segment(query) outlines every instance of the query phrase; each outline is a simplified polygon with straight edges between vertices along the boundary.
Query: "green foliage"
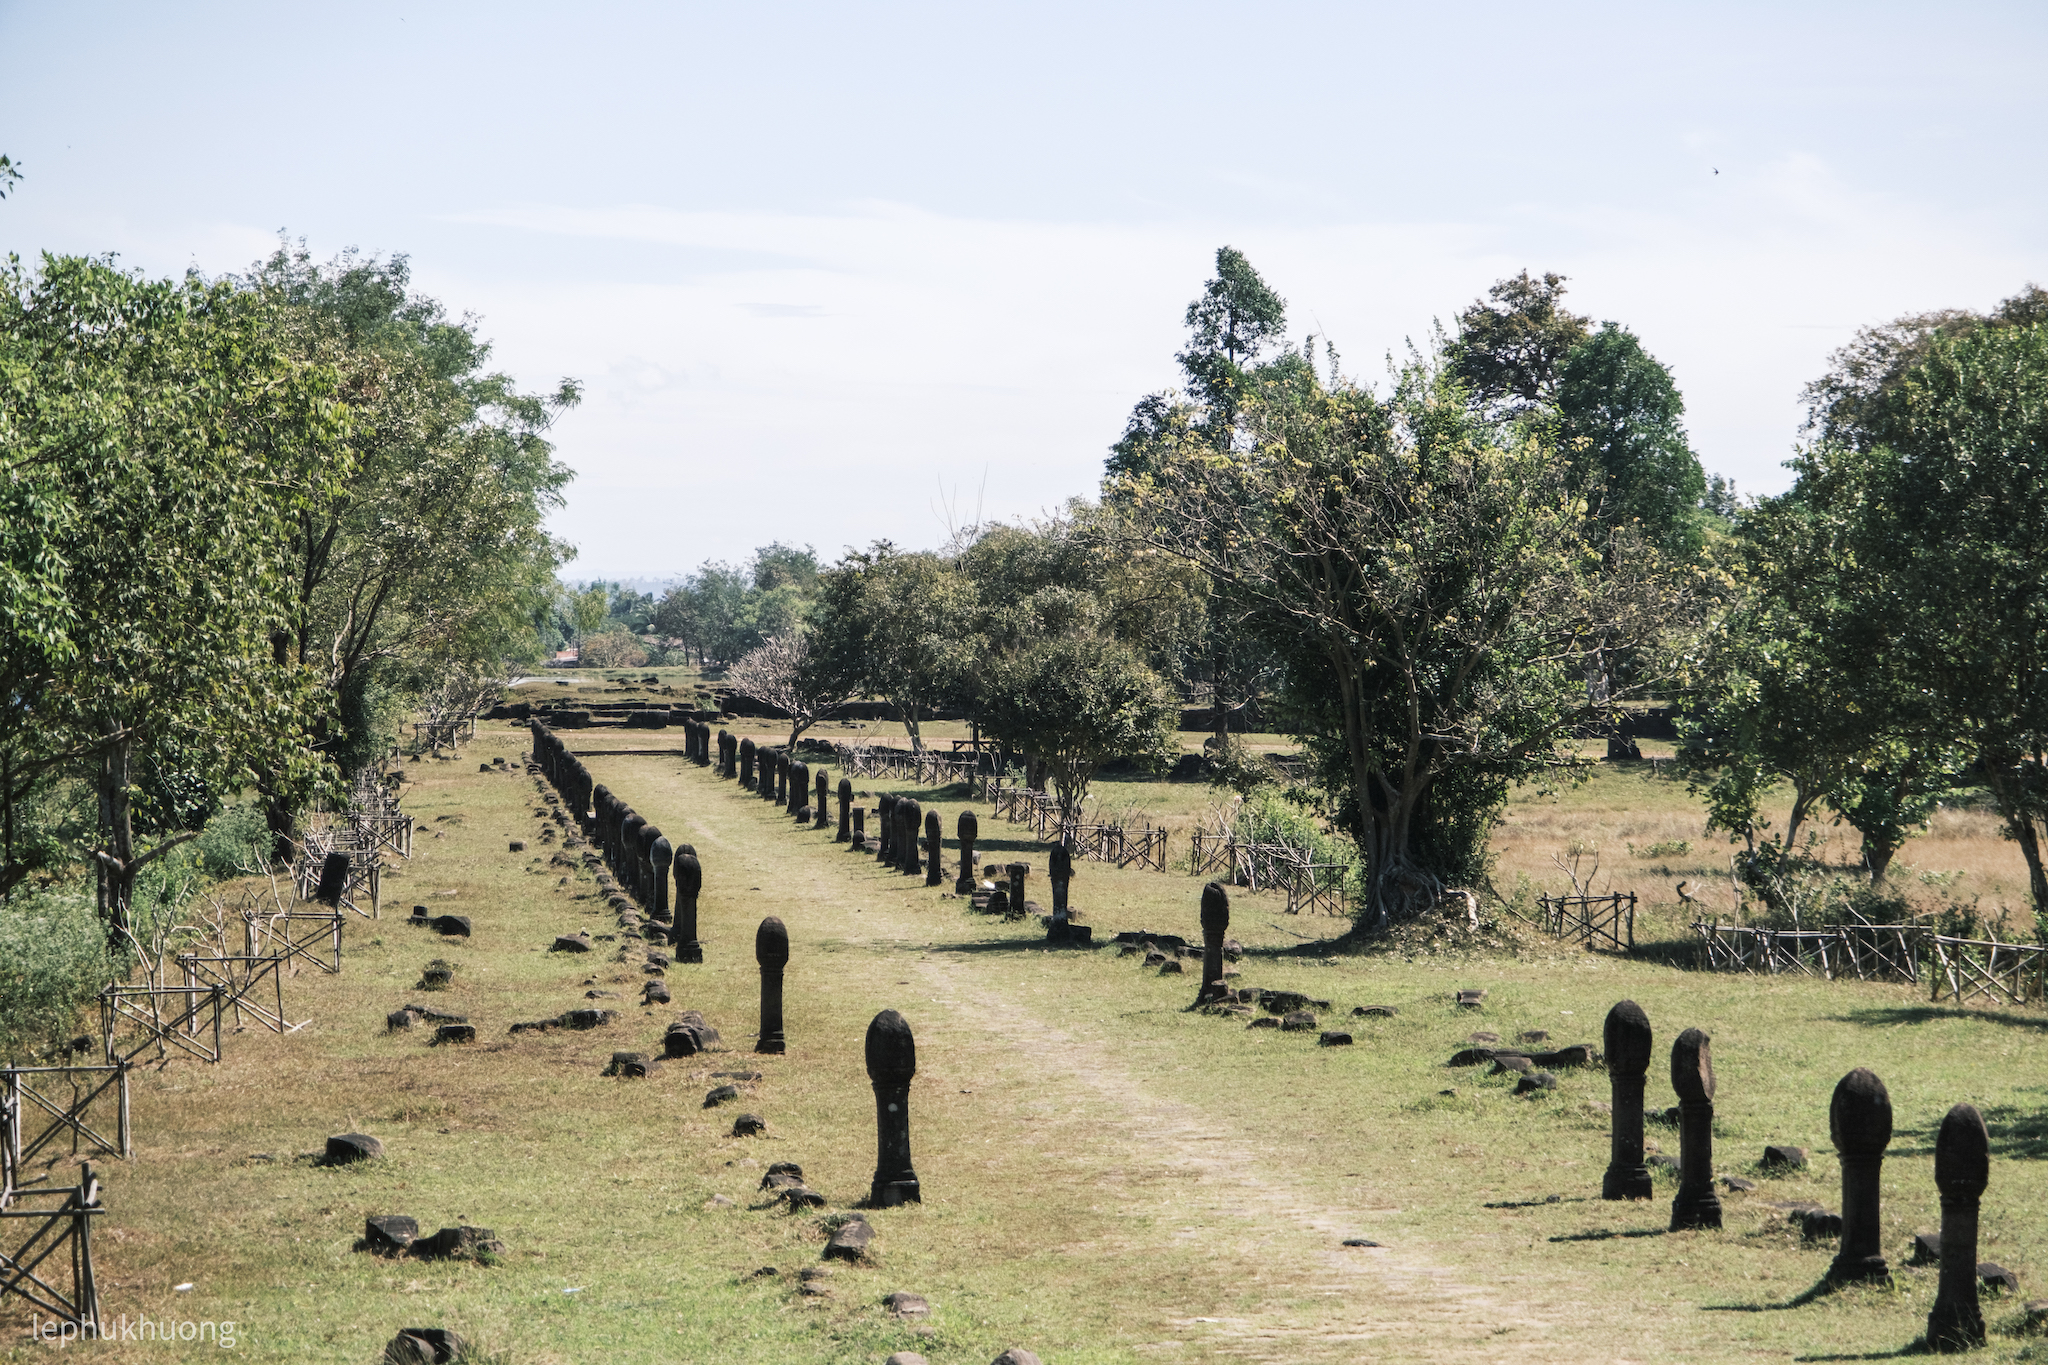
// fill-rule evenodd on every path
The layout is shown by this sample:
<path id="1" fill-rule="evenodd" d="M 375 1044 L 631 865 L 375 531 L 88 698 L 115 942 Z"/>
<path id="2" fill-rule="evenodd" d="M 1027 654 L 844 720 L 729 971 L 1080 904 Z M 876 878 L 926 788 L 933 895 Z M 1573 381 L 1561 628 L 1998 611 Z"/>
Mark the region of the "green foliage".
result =
<path id="1" fill-rule="evenodd" d="M 1012 748 L 1045 761 L 1063 812 L 1078 813 L 1096 769 L 1105 762 L 1122 759 L 1150 768 L 1164 767 L 1177 753 L 1178 701 L 1128 645 L 1094 636 L 1060 636 L 1034 641 L 1001 657 L 985 668 L 979 692 L 979 711 L 984 730 Z"/>
<path id="2" fill-rule="evenodd" d="M 1312 862 L 1346 867 L 1346 884 L 1353 893 L 1357 890 L 1362 870 L 1357 842 L 1326 830 L 1323 822 L 1275 787 L 1261 787 L 1245 795 L 1236 812 L 1232 831 L 1239 842 L 1279 843 L 1307 852 Z"/>
<path id="3" fill-rule="evenodd" d="M 679 640 L 682 651 L 696 650 L 700 661 L 731 663 L 760 647 L 767 638 L 783 636 L 810 623 L 824 588 L 811 547 L 795 548 L 776 543 L 760 548 L 741 566 L 708 560 L 694 574 L 667 591 L 653 608 L 649 621 L 661 635 Z"/>
<path id="4" fill-rule="evenodd" d="M 270 833 L 264 813 L 258 804 L 242 802 L 226 806 L 210 820 L 190 846 L 192 862 L 208 877 L 224 880 L 267 865 L 270 846 Z"/>
<path id="5" fill-rule="evenodd" d="M 1556 390 L 1560 447 L 1601 520 L 1611 527 L 1638 526 L 1644 538 L 1675 559 L 1691 558 L 1701 545 L 1695 514 L 1706 491 L 1705 476 L 1680 424 L 1684 403 L 1667 369 L 1647 353 L 1630 330 L 1610 322 L 1567 354 L 1557 373 Z"/>
<path id="6" fill-rule="evenodd" d="M 1487 299 L 1473 302 L 1460 316 L 1458 338 L 1447 350 L 1446 358 L 1452 377 L 1462 384 L 1473 400 L 1489 409 L 1511 413 L 1556 405 L 1561 367 L 1569 354 L 1587 338 L 1589 319 L 1562 308 L 1566 277 L 1551 272 L 1533 280 L 1525 269 L 1516 277 L 1498 281 L 1489 289 Z"/>
<path id="7" fill-rule="evenodd" d="M 20 890 L 0 901 L 0 1054 L 23 1061 L 36 1056 L 73 1032 L 81 1010 L 115 972 L 90 890 L 74 886 L 33 891 Z"/>

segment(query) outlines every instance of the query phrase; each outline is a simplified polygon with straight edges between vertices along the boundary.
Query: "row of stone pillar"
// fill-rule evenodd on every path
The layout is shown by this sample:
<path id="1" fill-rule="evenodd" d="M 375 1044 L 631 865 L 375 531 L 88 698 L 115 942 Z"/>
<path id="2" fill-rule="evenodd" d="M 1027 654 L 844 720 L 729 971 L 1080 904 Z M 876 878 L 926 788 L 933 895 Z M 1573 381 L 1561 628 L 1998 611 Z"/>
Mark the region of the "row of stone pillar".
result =
<path id="1" fill-rule="evenodd" d="M 1936 1350 L 1959 1350 L 1985 1343 L 1985 1329 L 1978 1300 L 1977 1239 L 1980 1199 L 1988 1183 L 1988 1133 L 1979 1111 L 1969 1104 L 1957 1104 L 1944 1117 L 1936 1143 L 1935 1176 L 1942 1209 L 1940 1276 L 1936 1302 L 1928 1319 L 1927 1342 Z M 1881 1249 L 1880 1182 L 1882 1162 L 1893 1131 L 1892 1107 L 1884 1082 L 1870 1070 L 1857 1067 L 1839 1080 L 1829 1103 L 1830 1135 L 1839 1155 L 1842 1183 L 1841 1240 L 1827 1277 L 1830 1283 L 1890 1282 L 1889 1268 Z M 1605 1054 L 1610 1076 L 1612 1121 L 1610 1164 L 1603 1180 L 1603 1199 L 1649 1198 L 1652 1190 L 1643 1133 L 1645 1076 L 1652 1054 L 1652 1032 L 1645 1012 L 1634 1001 L 1622 1001 L 1609 1010 L 1604 1029 Z M 1680 1186 L 1672 1208 L 1671 1230 L 1722 1226 L 1722 1210 L 1713 1185 L 1712 1129 L 1715 1086 L 1709 1036 L 1690 1027 L 1673 1044 L 1670 1079 L 1680 1101 Z"/>
<path id="2" fill-rule="evenodd" d="M 692 845 L 676 846 L 603 784 L 594 784 L 586 767 L 547 726 L 536 720 L 530 722 L 534 760 L 561 796 L 568 811 L 628 893 L 644 907 L 655 921 L 667 924 L 678 963 L 702 963 L 702 949 L 698 937 L 697 911 L 702 882 L 701 867 Z M 670 895 L 671 877 L 676 890 L 672 901 Z"/>

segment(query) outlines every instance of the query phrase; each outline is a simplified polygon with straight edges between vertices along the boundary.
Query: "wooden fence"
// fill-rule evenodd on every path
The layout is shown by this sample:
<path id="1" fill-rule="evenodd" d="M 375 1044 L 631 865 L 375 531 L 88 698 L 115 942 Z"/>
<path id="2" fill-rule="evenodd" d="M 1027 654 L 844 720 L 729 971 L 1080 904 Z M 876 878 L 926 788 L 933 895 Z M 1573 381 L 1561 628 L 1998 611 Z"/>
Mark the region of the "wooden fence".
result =
<path id="1" fill-rule="evenodd" d="M 0 1242 L 0 1299 L 11 1295 L 27 1302 L 39 1315 L 74 1326 L 80 1336 L 98 1336 L 101 1316 L 92 1260 L 91 1219 L 103 1213 L 98 1182 L 90 1162 L 82 1162 L 78 1186 L 14 1190 L 6 1208 L 0 1208 L 0 1226 L 7 1234 Z M 46 1266 L 68 1250 L 70 1286 L 63 1289 L 59 1272 Z M 17 1244 L 15 1238 L 26 1232 L 26 1239 Z"/>
<path id="2" fill-rule="evenodd" d="M 1538 896 L 1544 929 L 1555 936 L 1594 947 L 1629 953 L 1634 949 L 1633 925 L 1638 899 L 1631 891 L 1603 896 Z"/>
<path id="3" fill-rule="evenodd" d="M 225 990 L 218 984 L 155 987 L 108 985 L 99 994 L 104 1060 L 109 1064 L 129 1062 L 153 1045 L 168 1057 L 172 1048 L 207 1063 L 220 1061 Z M 123 1023 L 134 1027 L 126 1036 L 121 1036 Z"/>
<path id="4" fill-rule="evenodd" d="M 1120 868 L 1134 866 L 1146 867 L 1162 872 L 1166 871 L 1167 830 L 1147 826 L 1134 830 L 1121 825 L 1068 823 L 1058 827 L 1058 835 L 1073 856 L 1114 863 Z"/>
<path id="5" fill-rule="evenodd" d="M 937 787 L 959 783 L 972 785 L 976 779 L 977 759 L 972 755 L 943 754 L 929 749 L 917 751 L 865 744 L 849 744 L 834 742 L 833 749 L 837 765 L 847 777 L 912 780 L 924 786 Z"/>
<path id="6" fill-rule="evenodd" d="M 1980 995 L 2002 1004 L 2020 1005 L 2048 998 L 2048 947 L 1928 935 L 1932 999 L 1938 1002 L 1946 998 L 1959 1005 Z"/>
<path id="7" fill-rule="evenodd" d="M 1287 895 L 1287 913 L 1318 912 L 1341 915 L 1349 913 L 1347 890 L 1350 870 L 1347 864 L 1314 861 L 1309 849 L 1278 842 L 1239 842 L 1232 833 L 1195 831 L 1192 836 L 1191 871 L 1193 875 L 1213 874 L 1217 879 L 1253 890 L 1280 889 Z"/>
<path id="8" fill-rule="evenodd" d="M 124 1158 L 133 1157 L 129 1062 L 102 1065 L 0 1068 L 0 1087 L 4 1087 L 4 1100 L 0 1100 L 0 1144 L 4 1144 L 5 1178 L 0 1187 L 9 1192 L 16 1188 L 18 1172 L 68 1134 L 72 1156 L 82 1151 Z M 111 1094 L 114 1110 L 114 1135 L 110 1138 L 93 1124 L 105 1125 L 105 1118 L 89 1121 L 95 1104 Z M 54 1086 L 69 1086 L 69 1095 L 54 1090 Z"/>
<path id="9" fill-rule="evenodd" d="M 1934 937 L 1921 927 L 1908 925 L 1838 925 L 1796 930 L 1743 927 L 1696 921 L 1693 927 L 1702 942 L 1704 968 L 1764 975 L 1799 974 L 1828 979 L 1840 978 L 1918 983 L 1922 940 Z"/>

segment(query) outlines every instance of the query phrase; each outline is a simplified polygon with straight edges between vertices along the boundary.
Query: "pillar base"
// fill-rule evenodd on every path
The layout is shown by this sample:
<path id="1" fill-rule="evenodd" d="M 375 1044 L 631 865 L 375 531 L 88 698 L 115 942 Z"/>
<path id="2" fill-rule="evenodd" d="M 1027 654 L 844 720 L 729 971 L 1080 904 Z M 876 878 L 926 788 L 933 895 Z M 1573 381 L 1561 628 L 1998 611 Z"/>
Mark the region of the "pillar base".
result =
<path id="1" fill-rule="evenodd" d="M 1981 1347 L 1986 1344 L 1986 1329 L 1979 1306 L 1975 1302 L 1948 1306 L 1938 1300 L 1928 1318 L 1926 1336 L 1929 1347 L 1938 1352 L 1960 1351 Z"/>
<path id="2" fill-rule="evenodd" d="M 1838 1255 L 1829 1267 L 1827 1279 L 1830 1284 L 1865 1283 L 1890 1284 L 1892 1279 L 1886 1259 L 1880 1255 L 1845 1257 Z"/>
<path id="3" fill-rule="evenodd" d="M 756 1054 L 775 1055 L 781 1055 L 786 1053 L 786 1043 L 782 1037 L 758 1039 L 755 1049 Z"/>
<path id="4" fill-rule="evenodd" d="M 871 1186 L 870 1206 L 876 1208 L 891 1208 L 913 1203 L 921 1203 L 921 1183 L 914 1177 L 907 1179 L 884 1182 L 878 1180 Z"/>
<path id="5" fill-rule="evenodd" d="M 1723 1225 L 1722 1207 L 1717 1196 L 1710 1190 L 1701 1194 L 1693 1195 L 1682 1192 L 1674 1202 L 1670 1226 L 1671 1231 L 1704 1228 L 1720 1229 Z"/>
<path id="6" fill-rule="evenodd" d="M 704 961 L 702 945 L 699 941 L 676 945 L 675 961 L 681 964 L 701 965 Z"/>
<path id="7" fill-rule="evenodd" d="M 1654 1195 L 1653 1179 L 1646 1165 L 1638 1164 L 1633 1166 L 1610 1166 L 1603 1177 L 1602 1200 L 1648 1200 Z"/>

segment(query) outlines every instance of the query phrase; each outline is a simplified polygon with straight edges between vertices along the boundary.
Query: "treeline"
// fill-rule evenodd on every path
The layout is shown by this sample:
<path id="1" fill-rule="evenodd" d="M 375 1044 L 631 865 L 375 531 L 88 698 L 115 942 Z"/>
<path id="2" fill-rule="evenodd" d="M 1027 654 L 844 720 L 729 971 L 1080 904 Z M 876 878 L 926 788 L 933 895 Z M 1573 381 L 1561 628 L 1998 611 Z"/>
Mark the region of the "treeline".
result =
<path id="1" fill-rule="evenodd" d="M 240 277 L 151 279 L 103 259 L 46 256 L 34 270 L 10 261 L 0 293 L 0 752 L 0 895 L 91 871 L 99 913 L 116 944 L 128 930 L 138 875 L 179 849 L 236 799 L 254 802 L 279 852 L 306 803 L 386 742 L 397 712 L 425 695 L 488 688 L 511 659 L 530 657 L 566 549 L 541 526 L 569 477 L 543 434 L 577 388 L 532 396 L 495 370 L 475 323 L 410 290 L 407 261 L 346 254 L 323 265 L 288 243 Z"/>
<path id="2" fill-rule="evenodd" d="M 1313 779 L 1290 793 L 1357 841 L 1365 865 L 1363 923 L 1380 927 L 1486 878 L 1488 836 L 1511 787 L 1583 775 L 1577 736 L 1616 730 L 1624 701 L 1657 696 L 1685 712 L 1682 760 L 1741 849 L 1737 870 L 1767 905 L 1779 905 L 1806 820 L 1823 807 L 1861 831 L 1873 881 L 1944 790 L 1986 785 L 2029 861 L 2037 910 L 2048 909 L 2040 848 L 2048 802 L 2044 518 L 2042 292 L 2031 288 L 1985 317 L 1952 310 L 1864 330 L 1808 389 L 1811 420 L 1790 493 L 1753 501 L 1705 474 L 1685 434 L 1679 386 L 1628 327 L 1571 313 L 1558 275 L 1506 279 L 1395 363 L 1380 389 L 1348 374 L 1327 338 L 1289 339 L 1285 305 L 1239 252 L 1227 248 L 1187 314 L 1181 388 L 1142 398 L 1110 452 L 1098 504 L 1075 503 L 1038 525 L 971 527 L 933 553 L 875 544 L 815 573 L 732 677 L 793 715 L 792 736 L 851 694 L 893 700 L 915 745 L 920 719 L 939 707 L 964 713 L 985 737 L 1047 761 L 1050 783 L 1073 811 L 1102 761 L 1169 757 L 1171 713 L 1185 699 L 1212 705 L 1216 776 L 1246 786 L 1265 778 L 1227 739 L 1232 716 L 1261 714 L 1305 738 Z M 665 597 L 649 619 L 717 654 L 693 625 L 705 575 Z M 1790 787 L 1792 828 L 1772 831 L 1761 814 L 1767 793 Z"/>

